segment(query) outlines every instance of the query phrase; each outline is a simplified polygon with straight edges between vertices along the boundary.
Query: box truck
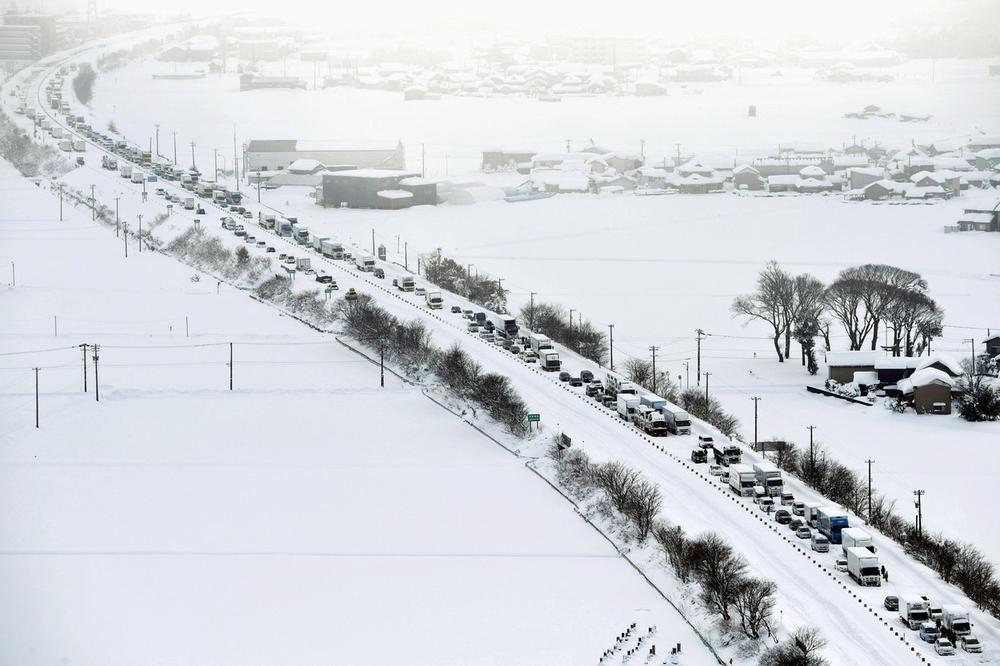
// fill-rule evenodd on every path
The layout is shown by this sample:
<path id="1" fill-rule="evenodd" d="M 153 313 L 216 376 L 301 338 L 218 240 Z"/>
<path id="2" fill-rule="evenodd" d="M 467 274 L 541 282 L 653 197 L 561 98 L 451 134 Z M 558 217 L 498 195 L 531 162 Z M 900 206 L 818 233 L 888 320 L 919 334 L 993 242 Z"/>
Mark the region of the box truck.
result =
<path id="1" fill-rule="evenodd" d="M 619 394 L 617 397 L 617 405 L 616 410 L 619 416 L 623 419 L 631 422 L 640 404 L 640 400 L 637 396 L 630 394 Z"/>
<path id="2" fill-rule="evenodd" d="M 538 353 L 540 367 L 546 371 L 560 371 L 561 363 L 558 352 L 546 350 L 544 350 Z"/>
<path id="3" fill-rule="evenodd" d="M 830 506 L 823 506 L 816 510 L 816 528 L 829 539 L 832 544 L 840 544 L 842 541 L 842 529 L 849 527 L 849 522 L 847 513 L 838 507 Z"/>
<path id="4" fill-rule="evenodd" d="M 874 554 L 876 551 L 871 535 L 859 528 L 846 528 L 841 530 L 841 534 L 842 546 L 845 553 L 848 548 L 855 547 L 861 547 L 867 549 Z"/>
<path id="5" fill-rule="evenodd" d="M 757 476 L 757 484 L 765 488 L 767 495 L 773 497 L 780 496 L 783 489 L 782 471 L 772 463 L 767 461 L 758 462 L 753 464 L 753 468 Z"/>
<path id="6" fill-rule="evenodd" d="M 849 575 L 861 586 L 880 586 L 882 579 L 878 557 L 866 548 L 862 547 L 850 547 L 845 549 Z"/>
<path id="7" fill-rule="evenodd" d="M 432 292 L 427 292 L 426 297 L 426 304 L 429 309 L 441 309 L 443 306 L 443 300 L 441 292 L 436 291 Z"/>
<path id="8" fill-rule="evenodd" d="M 752 496 L 756 482 L 756 477 L 754 471 L 751 466 L 740 464 L 734 464 L 729 467 L 728 474 L 729 485 L 732 491 L 742 497 Z"/>
<path id="9" fill-rule="evenodd" d="M 669 403 L 662 411 L 666 419 L 669 432 L 676 435 L 689 435 L 691 431 L 691 417 L 685 410 L 675 405 Z"/>
<path id="10" fill-rule="evenodd" d="M 969 612 L 960 605 L 956 604 L 948 604 L 943 606 L 941 622 L 943 631 L 946 637 L 957 643 L 959 639 L 971 636 L 972 624 L 971 624 Z"/>
<path id="11" fill-rule="evenodd" d="M 921 625 L 929 620 L 928 602 L 918 596 L 912 595 L 902 595 L 899 600 L 899 614 L 902 621 L 909 629 L 914 630 L 919 629 Z"/>

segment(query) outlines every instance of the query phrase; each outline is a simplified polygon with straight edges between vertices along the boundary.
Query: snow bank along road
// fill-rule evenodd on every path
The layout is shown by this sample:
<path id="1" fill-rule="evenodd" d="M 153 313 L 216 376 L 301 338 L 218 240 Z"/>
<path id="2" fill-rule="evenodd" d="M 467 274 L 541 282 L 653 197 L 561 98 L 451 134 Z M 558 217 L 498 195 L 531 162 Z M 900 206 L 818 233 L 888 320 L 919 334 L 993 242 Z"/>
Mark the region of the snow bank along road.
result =
<path id="1" fill-rule="evenodd" d="M 349 276 L 349 280 L 338 280 L 345 287 L 354 284 L 373 294 L 382 306 L 403 318 L 419 317 L 430 325 L 438 345 L 445 346 L 457 341 L 487 368 L 508 374 L 533 410 L 542 414 L 545 423 L 564 431 L 597 459 L 619 459 L 638 467 L 659 484 L 665 495 L 664 516 L 694 532 L 711 528 L 721 532 L 743 553 L 756 573 L 778 582 L 783 619 L 788 627 L 804 623 L 819 625 L 830 639 L 829 655 L 838 663 L 919 663 L 933 654 L 908 631 L 903 631 L 895 615 L 879 609 L 884 589 L 859 589 L 831 568 L 832 556 L 813 556 L 754 511 L 682 459 L 691 445 L 670 439 L 655 444 L 608 412 L 555 380 L 491 344 L 468 335 L 460 318 L 423 309 L 414 295 L 399 294 L 384 285 L 404 272 L 386 264 L 386 282 L 359 275 L 342 264 L 313 255 L 314 261 L 334 275 Z M 880 538 L 880 556 L 891 573 L 893 590 L 924 592 L 937 601 L 970 603 L 955 588 L 942 584 L 931 572 L 909 560 L 893 545 Z M 993 621 L 978 616 L 977 631 L 992 650 L 1000 633 Z M 560 353 L 567 365 L 585 365 L 562 348 Z M 93 174 L 102 172 L 91 161 L 86 169 Z M 797 488 L 800 498 L 813 499 L 803 488 Z M 447 304 L 470 305 L 450 296 Z M 301 254 L 302 246 L 287 244 Z M 275 237 L 274 243 L 288 243 Z"/>

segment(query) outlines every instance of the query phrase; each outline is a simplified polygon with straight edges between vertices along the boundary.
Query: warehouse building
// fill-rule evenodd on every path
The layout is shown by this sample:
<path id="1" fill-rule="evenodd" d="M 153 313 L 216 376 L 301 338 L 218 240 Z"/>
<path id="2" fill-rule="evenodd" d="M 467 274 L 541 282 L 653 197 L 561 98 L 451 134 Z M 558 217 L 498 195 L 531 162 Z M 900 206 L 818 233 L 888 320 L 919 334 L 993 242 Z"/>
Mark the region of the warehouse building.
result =
<path id="1" fill-rule="evenodd" d="M 405 208 L 415 205 L 437 205 L 437 183 L 421 178 L 419 173 L 402 170 L 376 169 L 359 169 L 324 174 L 318 203 L 326 207 L 336 207 L 394 209 Z"/>
<path id="2" fill-rule="evenodd" d="M 59 46 L 59 41 L 56 16 L 49 14 L 25 13 L 17 13 L 10 11 L 3 15 L 3 25 L 8 27 L 37 28 L 38 51 L 39 57 L 43 57 L 56 51 Z"/>
<path id="3" fill-rule="evenodd" d="M 347 146 L 324 141 L 309 141 L 308 140 L 251 140 L 245 147 L 244 161 L 247 171 L 275 171 L 287 168 L 291 163 L 301 159 L 311 159 L 327 165 L 351 165 L 359 169 L 405 169 L 405 151 L 401 141 L 392 147 L 365 147 Z"/>
<path id="4" fill-rule="evenodd" d="M 41 57 L 40 46 L 40 29 L 36 26 L 0 25 L 0 60 L 33 62 Z"/>

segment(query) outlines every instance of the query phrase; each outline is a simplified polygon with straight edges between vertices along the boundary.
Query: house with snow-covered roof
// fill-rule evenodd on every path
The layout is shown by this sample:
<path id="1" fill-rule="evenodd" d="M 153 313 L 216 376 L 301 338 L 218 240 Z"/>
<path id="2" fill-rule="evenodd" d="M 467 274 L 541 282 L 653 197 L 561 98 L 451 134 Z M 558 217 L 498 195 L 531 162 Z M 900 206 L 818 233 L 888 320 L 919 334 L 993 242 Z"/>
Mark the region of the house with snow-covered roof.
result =
<path id="1" fill-rule="evenodd" d="M 733 171 L 733 185 L 736 190 L 742 190 L 757 191 L 762 190 L 766 187 L 766 182 L 757 169 L 750 165 L 744 164 L 736 167 Z"/>
<path id="2" fill-rule="evenodd" d="M 974 154 L 975 166 L 976 169 L 987 170 L 1000 168 L 1000 148 L 989 148 L 980 150 Z"/>
<path id="3" fill-rule="evenodd" d="M 855 372 L 876 372 L 876 361 L 887 356 L 882 351 L 851 350 L 849 351 L 827 351 L 825 360 L 828 367 L 828 379 L 843 383 L 849 383 L 853 381 Z"/>
<path id="4" fill-rule="evenodd" d="M 881 167 L 853 167 L 848 170 L 847 174 L 850 190 L 860 190 L 872 183 L 876 182 L 885 178 L 885 169 Z"/>
<path id="5" fill-rule="evenodd" d="M 955 387 L 955 381 L 949 374 L 934 367 L 926 367 L 916 371 L 909 377 L 898 382 L 897 387 L 901 397 L 909 403 L 918 414 L 951 414 L 952 392 Z"/>

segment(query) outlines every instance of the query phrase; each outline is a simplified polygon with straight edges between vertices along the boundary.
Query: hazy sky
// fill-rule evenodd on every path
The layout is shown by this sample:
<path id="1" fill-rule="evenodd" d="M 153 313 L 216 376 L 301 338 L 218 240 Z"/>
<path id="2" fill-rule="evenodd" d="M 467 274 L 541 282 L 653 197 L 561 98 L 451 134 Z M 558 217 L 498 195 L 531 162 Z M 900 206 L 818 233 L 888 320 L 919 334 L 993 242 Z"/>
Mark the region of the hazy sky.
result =
<path id="1" fill-rule="evenodd" d="M 291 20 L 317 25 L 317 21 L 334 29 L 425 34 L 436 29 L 466 27 L 507 32 L 513 30 L 527 34 L 552 33 L 622 33 L 671 37 L 738 36 L 777 38 L 798 34 L 844 42 L 857 42 L 893 32 L 899 25 L 923 18 L 941 20 L 942 3 L 929 0 L 839 0 L 834 3 L 811 3 L 798 0 L 635 0 L 625 3 L 612 3 L 605 0 L 385 0 L 374 2 L 331 0 L 170 0 L 160 4 L 167 11 L 219 14 L 242 11 L 276 14 L 280 12 Z M 87 0 L 20 0 L 16 6 L 74 7 L 84 12 Z M 135 4 L 134 0 L 98 0 L 98 7 L 151 11 L 150 3 Z M 953 17 L 959 7 L 982 0 L 948 0 L 945 16 Z"/>

